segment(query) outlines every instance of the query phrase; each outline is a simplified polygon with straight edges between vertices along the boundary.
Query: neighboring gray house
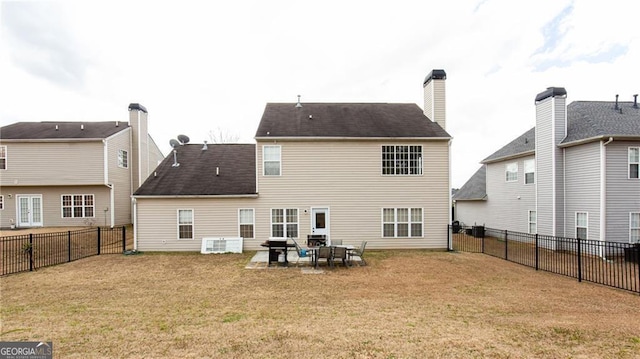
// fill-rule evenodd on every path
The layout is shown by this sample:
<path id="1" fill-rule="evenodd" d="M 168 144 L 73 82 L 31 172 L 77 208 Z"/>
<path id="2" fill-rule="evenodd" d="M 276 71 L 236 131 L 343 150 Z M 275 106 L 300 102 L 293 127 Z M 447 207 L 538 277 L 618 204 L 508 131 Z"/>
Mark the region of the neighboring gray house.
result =
<path id="1" fill-rule="evenodd" d="M 453 196 L 456 203 L 456 219 L 467 225 L 484 225 L 493 228 L 566 237 L 623 242 L 640 242 L 640 181 L 639 176 L 640 148 L 640 113 L 636 94 L 633 102 L 579 101 L 566 105 L 566 92 L 564 88 L 550 88 L 535 97 L 536 126 L 483 160 L 481 169 Z"/>
<path id="2" fill-rule="evenodd" d="M 0 128 L 0 228 L 18 227 L 105 225 L 111 226 L 132 223 L 131 194 L 164 157 L 148 133 L 147 109 L 138 104 L 129 104 L 129 121 L 87 122 L 19 122 Z"/>
<path id="3" fill-rule="evenodd" d="M 368 248 L 447 248 L 446 226 L 450 221 L 450 191 L 449 164 L 451 136 L 445 131 L 445 72 L 434 69 L 424 81 L 424 110 L 414 104 L 358 103 L 267 103 L 255 136 L 256 144 L 180 145 L 164 161 L 134 194 L 135 208 L 135 248 L 144 251 L 199 251 L 202 238 L 242 237 L 244 249 L 261 249 L 260 244 L 270 238 L 296 237 L 304 241 L 307 234 L 325 234 L 329 240 L 340 239 L 344 243 L 359 244 L 363 239 L 368 241 Z"/>

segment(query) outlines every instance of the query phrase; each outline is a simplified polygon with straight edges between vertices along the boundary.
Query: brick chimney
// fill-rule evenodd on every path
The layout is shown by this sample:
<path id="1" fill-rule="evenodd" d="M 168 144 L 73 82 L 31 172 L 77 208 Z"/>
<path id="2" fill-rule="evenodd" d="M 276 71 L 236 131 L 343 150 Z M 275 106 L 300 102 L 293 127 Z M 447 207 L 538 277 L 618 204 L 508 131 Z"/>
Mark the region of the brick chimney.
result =
<path id="1" fill-rule="evenodd" d="M 153 169 L 149 166 L 148 113 L 145 107 L 137 103 L 131 103 L 128 108 L 129 112 L 129 121 L 132 131 L 131 152 L 130 161 L 132 180 L 132 190 L 135 191 L 142 183 Z"/>
<path id="2" fill-rule="evenodd" d="M 442 128 L 446 130 L 446 105 L 445 86 L 446 74 L 444 70 L 440 69 L 433 69 L 426 77 L 423 83 L 424 93 L 424 108 L 423 106 L 424 113 L 430 120 L 439 124 Z"/>
<path id="3" fill-rule="evenodd" d="M 566 103 L 567 91 L 561 87 L 549 87 L 548 89 L 538 94 L 535 99 L 536 115 L 535 137 L 536 177 L 536 192 L 537 230 L 539 234 L 555 236 L 565 236 L 564 229 L 564 168 L 563 151 L 558 146 L 565 137 L 567 130 L 567 110 Z"/>

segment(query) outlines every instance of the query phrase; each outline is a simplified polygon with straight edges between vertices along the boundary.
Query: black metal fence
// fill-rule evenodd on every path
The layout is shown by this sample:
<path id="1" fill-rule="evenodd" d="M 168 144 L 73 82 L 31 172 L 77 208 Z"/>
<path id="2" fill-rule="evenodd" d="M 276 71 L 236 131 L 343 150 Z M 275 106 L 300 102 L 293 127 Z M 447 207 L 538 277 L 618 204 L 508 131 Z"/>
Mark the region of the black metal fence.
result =
<path id="1" fill-rule="evenodd" d="M 126 227 L 97 227 L 86 229 L 54 233 L 36 233 L 12 236 L 0 237 L 0 275 L 4 275 L 27 271 L 32 271 L 38 268 L 69 262 L 95 255 L 123 253 L 126 249 Z"/>
<path id="2" fill-rule="evenodd" d="M 640 293 L 640 244 L 622 243 L 549 236 L 488 228 L 481 226 L 466 227 L 456 226 L 449 226 L 448 236 L 449 250 L 482 253 L 541 270 L 576 278 L 580 281 L 587 281 L 634 292 Z"/>

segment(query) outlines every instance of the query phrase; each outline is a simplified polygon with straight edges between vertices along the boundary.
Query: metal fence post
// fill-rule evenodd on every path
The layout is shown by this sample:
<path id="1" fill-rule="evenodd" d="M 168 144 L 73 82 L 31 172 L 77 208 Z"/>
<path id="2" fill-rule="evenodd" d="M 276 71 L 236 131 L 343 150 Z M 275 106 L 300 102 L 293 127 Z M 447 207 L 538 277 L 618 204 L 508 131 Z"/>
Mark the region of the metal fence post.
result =
<path id="1" fill-rule="evenodd" d="M 97 255 L 100 255 L 101 253 L 101 234 L 100 227 L 97 227 Z"/>
<path id="2" fill-rule="evenodd" d="M 535 269 L 538 270 L 539 268 L 539 241 L 537 232 L 535 235 Z"/>
<path id="3" fill-rule="evenodd" d="M 71 231 L 68 231 L 68 262 L 71 262 L 72 258 L 72 254 L 71 237 Z"/>
<path id="4" fill-rule="evenodd" d="M 125 253 L 126 251 L 126 226 L 123 226 L 122 229 L 122 253 Z"/>
<path id="5" fill-rule="evenodd" d="M 29 236 L 29 249 L 28 253 L 29 259 L 29 271 L 33 271 L 34 264 L 33 255 L 33 233 L 30 233 Z"/>
<path id="6" fill-rule="evenodd" d="M 482 251 L 481 251 L 484 255 L 485 251 L 485 237 L 487 236 L 482 236 L 481 239 Z"/>
<path id="7" fill-rule="evenodd" d="M 505 260 L 508 260 L 508 231 L 506 230 L 504 231 L 505 237 Z"/>
<path id="8" fill-rule="evenodd" d="M 581 282 L 582 280 L 582 271 L 581 264 L 582 266 L 581 255 L 581 241 L 579 237 L 577 239 L 577 256 L 578 274 L 577 272 L 578 277 L 578 281 Z"/>

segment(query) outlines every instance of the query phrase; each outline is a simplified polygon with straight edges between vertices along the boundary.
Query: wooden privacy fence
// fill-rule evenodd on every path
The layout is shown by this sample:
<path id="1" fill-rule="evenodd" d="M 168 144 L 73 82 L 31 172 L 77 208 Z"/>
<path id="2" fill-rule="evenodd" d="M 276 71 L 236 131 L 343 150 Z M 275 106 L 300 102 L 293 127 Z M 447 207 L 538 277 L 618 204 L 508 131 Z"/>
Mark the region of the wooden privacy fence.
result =
<path id="1" fill-rule="evenodd" d="M 549 236 L 488 228 L 482 226 L 464 227 L 450 225 L 448 233 L 448 250 L 482 253 L 541 270 L 576 278 L 580 281 L 587 281 L 630 291 L 640 293 L 640 244 L 601 241 Z"/>
<path id="2" fill-rule="evenodd" d="M 98 227 L 73 231 L 50 233 L 37 233 L 0 237 L 0 275 L 4 275 L 34 270 L 38 268 L 69 262 L 95 255 L 106 254 L 116 254 L 126 252 L 126 227 L 122 227 Z"/>

